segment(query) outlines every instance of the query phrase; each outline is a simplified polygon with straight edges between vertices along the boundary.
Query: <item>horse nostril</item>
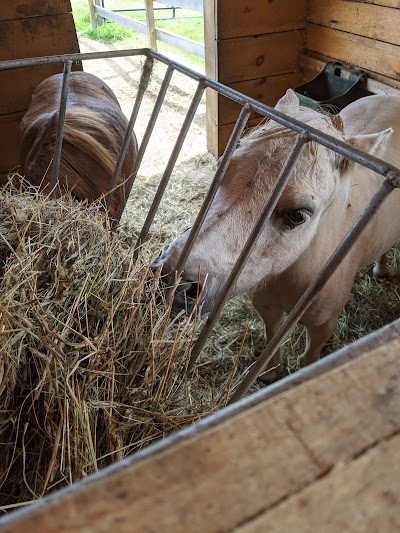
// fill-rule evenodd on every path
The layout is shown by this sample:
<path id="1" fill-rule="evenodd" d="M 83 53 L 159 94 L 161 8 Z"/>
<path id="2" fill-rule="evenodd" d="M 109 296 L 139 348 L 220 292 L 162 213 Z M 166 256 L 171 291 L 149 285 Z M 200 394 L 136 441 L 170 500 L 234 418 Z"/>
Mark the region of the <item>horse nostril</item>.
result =
<path id="1" fill-rule="evenodd" d="M 177 292 L 178 292 L 185 295 L 185 297 L 196 300 L 197 299 L 198 299 L 201 293 L 201 284 L 198 282 L 187 280 L 181 282 L 177 288 Z"/>

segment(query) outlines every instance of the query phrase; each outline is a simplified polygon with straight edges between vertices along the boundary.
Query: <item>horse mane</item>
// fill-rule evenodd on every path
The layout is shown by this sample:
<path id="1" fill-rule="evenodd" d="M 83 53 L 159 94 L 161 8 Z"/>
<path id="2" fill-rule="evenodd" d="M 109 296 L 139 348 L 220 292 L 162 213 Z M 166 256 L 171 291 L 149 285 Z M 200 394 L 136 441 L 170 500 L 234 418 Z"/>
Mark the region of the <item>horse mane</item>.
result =
<path id="1" fill-rule="evenodd" d="M 107 124 L 100 114 L 93 110 L 83 107 L 74 106 L 73 113 L 67 113 L 65 118 L 64 135 L 64 142 L 68 142 L 99 163 L 111 177 L 116 166 L 117 155 L 115 151 L 111 149 L 115 144 L 115 136 L 109 124 Z"/>
<path id="2" fill-rule="evenodd" d="M 330 135 L 334 137 L 343 139 L 343 133 L 339 124 L 338 115 L 330 115 L 329 111 L 319 106 L 317 110 L 302 106 L 292 106 L 285 109 L 285 113 L 289 116 L 312 127 Z M 250 129 L 245 133 L 240 142 L 240 146 L 247 146 L 257 141 L 291 136 L 295 136 L 299 133 L 280 124 L 272 119 L 266 118 L 262 123 Z"/>

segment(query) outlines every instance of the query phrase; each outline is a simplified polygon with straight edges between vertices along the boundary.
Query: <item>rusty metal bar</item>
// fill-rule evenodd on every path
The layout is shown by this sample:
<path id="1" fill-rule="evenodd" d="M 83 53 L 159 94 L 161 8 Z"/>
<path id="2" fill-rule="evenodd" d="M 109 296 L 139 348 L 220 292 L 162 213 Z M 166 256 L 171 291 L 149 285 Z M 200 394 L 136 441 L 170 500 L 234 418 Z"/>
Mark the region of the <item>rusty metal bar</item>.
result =
<path id="1" fill-rule="evenodd" d="M 179 275 L 189 254 L 195 240 L 199 232 L 203 222 L 209 210 L 211 204 L 222 181 L 239 141 L 251 113 L 251 109 L 246 103 L 242 109 L 223 154 L 219 162 L 217 170 L 209 189 L 198 214 L 189 236 L 184 246 L 175 269 Z M 168 297 L 172 287 L 166 292 Z"/>
<path id="2" fill-rule="evenodd" d="M 274 354 L 290 331 L 297 323 L 316 297 L 326 284 L 349 252 L 359 237 L 374 217 L 378 209 L 391 192 L 394 190 L 393 181 L 394 176 L 390 175 L 381 185 L 353 226 L 346 235 L 314 280 L 309 286 L 283 322 L 255 363 L 250 368 L 248 373 L 241 383 L 236 387 L 228 403 L 232 403 L 243 397 L 272 358 Z"/>
<path id="3" fill-rule="evenodd" d="M 94 59 L 103 59 L 119 57 L 140 56 L 152 57 L 167 65 L 171 65 L 179 72 L 199 82 L 201 80 L 206 86 L 242 105 L 248 103 L 255 112 L 267 117 L 292 130 L 299 133 L 306 129 L 310 134 L 310 139 L 319 143 L 383 176 L 392 170 L 400 174 L 400 170 L 373 156 L 356 149 L 341 141 L 323 133 L 262 103 L 199 73 L 148 48 L 136 49 L 103 52 L 70 54 L 15 60 L 11 60 L 0 62 L 0 71 L 10 69 L 45 64 L 59 63 L 68 61 L 77 62 Z M 400 187 L 400 183 L 395 187 Z"/>
<path id="4" fill-rule="evenodd" d="M 174 70 L 173 66 L 169 64 L 153 109 L 136 158 L 131 176 L 126 187 L 125 195 L 116 213 L 115 219 L 119 221 L 122 215 L 137 175 L 141 163 L 156 122 L 173 74 Z M 134 254 L 137 253 L 135 249 Z"/>
<path id="5" fill-rule="evenodd" d="M 135 248 L 138 249 L 146 239 L 148 232 L 167 186 L 172 172 L 189 129 L 205 89 L 205 83 L 203 77 L 199 82 L 186 116 L 166 167 L 160 182 L 159 186 L 136 244 Z"/>
<path id="6" fill-rule="evenodd" d="M 220 293 L 208 318 L 193 348 L 186 372 L 190 372 L 208 337 L 217 319 L 222 308 L 228 297 L 229 290 L 238 278 L 266 222 L 270 217 L 283 191 L 290 180 L 293 170 L 301 155 L 304 147 L 309 140 L 309 135 L 307 131 L 303 131 L 297 138 L 295 143 L 281 171 L 276 183 L 267 200 L 253 228 L 251 233 L 236 262 L 223 288 Z"/>
<path id="7" fill-rule="evenodd" d="M 108 195 L 106 204 L 107 208 L 111 205 L 116 185 L 119 178 L 132 136 L 133 130 L 144 94 L 148 86 L 152 72 L 154 62 L 152 58 L 147 57 L 143 69 L 139 84 L 138 93 L 137 93 L 125 136 L 111 181 L 110 190 Z M 123 204 L 125 208 L 127 198 L 123 198 Z"/>
<path id="8" fill-rule="evenodd" d="M 71 71 L 72 63 L 71 61 L 65 61 L 64 66 L 62 84 L 61 90 L 59 110 L 56 139 L 53 160 L 53 166 L 51 182 L 51 195 L 54 199 L 57 194 L 57 190 L 62 147 L 67 103 L 69 83 L 69 79 Z"/>

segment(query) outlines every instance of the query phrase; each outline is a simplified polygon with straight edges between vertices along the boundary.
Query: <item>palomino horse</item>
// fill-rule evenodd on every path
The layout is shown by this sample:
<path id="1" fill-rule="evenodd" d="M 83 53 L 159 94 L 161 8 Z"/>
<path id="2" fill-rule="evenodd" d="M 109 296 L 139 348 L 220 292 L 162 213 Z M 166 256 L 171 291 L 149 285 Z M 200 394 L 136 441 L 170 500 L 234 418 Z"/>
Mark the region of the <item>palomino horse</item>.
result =
<path id="1" fill-rule="evenodd" d="M 127 128 L 128 122 L 121 109 L 114 93 L 103 81 L 91 74 L 83 72 L 72 72 L 70 76 L 59 178 L 60 186 L 71 191 L 74 196 L 81 200 L 86 199 L 90 202 L 107 195 L 110 189 L 111 180 Z M 39 185 L 48 191 L 50 187 L 52 163 L 56 136 L 62 80 L 62 74 L 56 74 L 44 80 L 34 91 L 30 105 L 19 126 L 19 151 L 22 174 L 34 185 Z M 122 181 L 131 174 L 137 152 L 136 137 L 132 135 L 120 177 Z M 114 215 L 124 195 L 124 185 L 116 188 L 110 208 L 110 216 Z"/>
<path id="2" fill-rule="evenodd" d="M 250 293 L 254 306 L 265 322 L 267 338 L 273 336 L 286 313 L 290 311 L 358 217 L 383 180 L 381 176 L 340 156 L 313 141 L 306 146 L 293 174 L 270 219 L 265 225 L 241 274 L 228 296 Z M 194 297 L 202 291 L 203 308 L 209 310 L 227 278 L 294 143 L 295 133 L 270 120 L 246 136 L 235 153 L 219 190 L 212 204 L 184 267 L 181 292 L 175 295 L 174 308 L 183 308 L 188 302 L 182 295 Z M 400 190 L 394 190 L 346 258 L 300 320 L 307 330 L 307 345 L 301 364 L 306 365 L 318 359 L 322 348 L 335 329 L 338 317 L 347 301 L 357 272 L 376 260 L 375 275 L 386 274 L 385 253 L 400 239 Z M 339 114 L 344 128 L 336 128 L 339 121 L 311 109 L 300 107 L 295 93 L 289 90 L 276 106 L 278 110 L 366 152 L 373 154 L 396 166 L 400 166 L 400 98 L 393 96 L 370 96 L 352 103 Z M 188 236 L 187 232 L 173 241 L 154 263 L 154 267 L 163 266 L 162 273 L 172 272 Z M 270 367 L 280 365 L 279 352 L 270 363 Z"/>

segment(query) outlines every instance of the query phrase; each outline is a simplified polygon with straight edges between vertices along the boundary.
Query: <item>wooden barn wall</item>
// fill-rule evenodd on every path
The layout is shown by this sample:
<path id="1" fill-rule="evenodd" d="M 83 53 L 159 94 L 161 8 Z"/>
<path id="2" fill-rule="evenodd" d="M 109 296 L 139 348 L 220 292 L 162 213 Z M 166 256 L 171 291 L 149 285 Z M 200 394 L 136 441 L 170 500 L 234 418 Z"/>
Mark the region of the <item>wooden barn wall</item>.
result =
<path id="1" fill-rule="evenodd" d="M 400 88 L 400 0 L 327 0 L 323 2 L 319 0 L 309 0 L 308 4 L 305 45 L 305 54 L 326 60 L 340 60 L 366 71 L 368 76 L 393 87 Z M 305 72 L 306 79 L 313 76 Z"/>
<path id="2" fill-rule="evenodd" d="M 70 0 L 54 0 L 50 2 L 43 2 L 35 0 L 1 0 L 0 19 L 0 60 L 7 60 L 58 54 L 74 53 L 79 52 L 79 47 L 72 15 Z M 40 82 L 47 77 L 62 70 L 62 65 L 44 65 L 23 69 L 9 70 L 0 72 L 0 175 L 4 175 L 18 164 L 16 142 L 16 135 L 18 124 L 29 104 L 33 91 Z"/>
<path id="3" fill-rule="evenodd" d="M 274 105 L 289 87 L 295 87 L 301 80 L 298 68 L 298 54 L 303 45 L 307 0 L 273 0 L 262 2 L 258 0 L 207 0 L 205 7 L 206 74 L 211 77 L 267 104 Z M 229 100 L 210 91 L 207 95 L 208 122 L 207 127 L 208 149 L 217 156 L 221 154 L 241 108 Z"/>

